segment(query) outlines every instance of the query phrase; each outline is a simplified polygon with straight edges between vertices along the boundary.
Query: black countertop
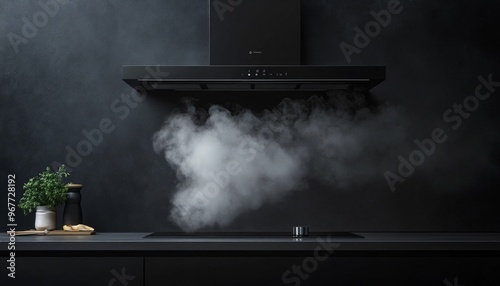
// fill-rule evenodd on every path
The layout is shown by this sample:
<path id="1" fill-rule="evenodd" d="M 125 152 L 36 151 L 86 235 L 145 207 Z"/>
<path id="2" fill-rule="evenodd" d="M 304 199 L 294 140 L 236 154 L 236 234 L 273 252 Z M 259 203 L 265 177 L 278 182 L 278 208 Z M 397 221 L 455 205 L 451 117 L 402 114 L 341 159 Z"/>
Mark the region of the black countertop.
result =
<path id="1" fill-rule="evenodd" d="M 32 253 L 49 251 L 56 252 L 78 251 L 161 252 L 225 251 L 223 252 L 242 251 L 312 251 L 320 245 L 325 248 L 329 246 L 337 251 L 491 251 L 500 251 L 500 233 L 381 233 L 377 232 L 359 233 L 364 238 L 342 237 L 317 237 L 311 236 L 298 239 L 290 237 L 177 237 L 143 238 L 151 233 L 122 233 L 102 232 L 95 235 L 71 236 L 15 236 L 16 252 L 28 252 Z M 7 251 L 10 237 L 5 234 L 0 236 L 0 250 Z"/>

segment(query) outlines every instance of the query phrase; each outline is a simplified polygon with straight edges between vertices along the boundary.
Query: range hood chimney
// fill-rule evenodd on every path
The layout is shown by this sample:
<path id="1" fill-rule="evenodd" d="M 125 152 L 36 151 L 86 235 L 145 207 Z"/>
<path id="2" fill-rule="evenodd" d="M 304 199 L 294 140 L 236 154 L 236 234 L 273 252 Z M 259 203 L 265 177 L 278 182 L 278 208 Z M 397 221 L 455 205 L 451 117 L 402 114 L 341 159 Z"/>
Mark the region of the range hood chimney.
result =
<path id="1" fill-rule="evenodd" d="M 334 89 L 344 89 L 355 88 L 359 90 L 368 90 L 385 80 L 385 66 L 321 66 L 301 65 L 301 25 L 300 0 L 259 0 L 243 1 L 209 0 L 210 10 L 210 65 L 196 66 L 147 66 L 127 65 L 123 66 L 123 80 L 136 89 L 141 88 L 169 91 L 233 91 L 237 90 L 254 91 L 326 91 Z"/>

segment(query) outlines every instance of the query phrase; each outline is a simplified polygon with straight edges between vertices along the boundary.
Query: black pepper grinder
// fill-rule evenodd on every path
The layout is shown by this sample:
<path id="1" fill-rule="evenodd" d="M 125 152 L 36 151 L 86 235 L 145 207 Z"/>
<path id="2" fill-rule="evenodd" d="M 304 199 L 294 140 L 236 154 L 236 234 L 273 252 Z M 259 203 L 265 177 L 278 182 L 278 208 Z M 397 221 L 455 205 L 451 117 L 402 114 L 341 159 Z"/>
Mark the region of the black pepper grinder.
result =
<path id="1" fill-rule="evenodd" d="M 80 191 L 84 186 L 80 184 L 70 184 L 66 185 L 67 189 L 68 187 L 67 198 L 65 205 L 63 215 L 63 225 L 74 225 L 81 224 L 82 222 L 81 196 Z"/>

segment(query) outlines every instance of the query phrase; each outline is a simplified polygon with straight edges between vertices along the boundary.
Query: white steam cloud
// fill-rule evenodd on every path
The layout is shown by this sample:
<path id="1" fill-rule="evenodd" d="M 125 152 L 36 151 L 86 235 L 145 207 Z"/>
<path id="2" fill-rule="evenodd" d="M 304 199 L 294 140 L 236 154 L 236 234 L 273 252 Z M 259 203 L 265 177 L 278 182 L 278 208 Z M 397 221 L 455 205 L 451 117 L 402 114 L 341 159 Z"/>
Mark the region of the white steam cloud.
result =
<path id="1" fill-rule="evenodd" d="M 168 163 L 176 170 L 179 181 L 176 192 L 172 199 L 171 219 L 187 232 L 206 227 L 229 225 L 239 214 L 257 209 L 264 204 L 277 202 L 291 192 L 306 189 L 308 181 L 314 180 L 327 184 L 333 188 L 346 188 L 355 183 L 366 182 L 380 175 L 383 163 L 392 147 L 403 140 L 404 129 L 398 124 L 401 120 L 397 108 L 379 107 L 374 111 L 367 107 L 363 96 L 340 94 L 327 99 L 316 97 L 305 100 L 286 99 L 276 108 L 257 115 L 246 109 L 235 114 L 220 106 L 211 106 L 205 121 L 196 120 L 196 110 L 190 105 L 188 113 L 171 115 L 166 119 L 165 124 L 153 137 L 153 144 L 156 152 L 163 152 Z"/>

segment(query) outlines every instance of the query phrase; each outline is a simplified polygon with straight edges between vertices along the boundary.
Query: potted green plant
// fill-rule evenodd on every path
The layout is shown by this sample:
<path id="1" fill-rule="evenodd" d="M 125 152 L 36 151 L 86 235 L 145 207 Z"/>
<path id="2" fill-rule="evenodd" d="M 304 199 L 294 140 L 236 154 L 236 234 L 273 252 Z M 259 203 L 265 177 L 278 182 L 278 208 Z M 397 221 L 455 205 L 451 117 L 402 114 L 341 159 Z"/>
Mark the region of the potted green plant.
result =
<path id="1" fill-rule="evenodd" d="M 67 195 L 67 188 L 62 179 L 70 175 L 66 170 L 63 164 L 56 172 L 51 171 L 49 167 L 37 176 L 32 178 L 26 183 L 23 186 L 24 193 L 18 205 L 26 215 L 36 209 L 35 224 L 35 228 L 38 230 L 52 230 L 56 228 L 56 208 L 65 202 Z"/>

